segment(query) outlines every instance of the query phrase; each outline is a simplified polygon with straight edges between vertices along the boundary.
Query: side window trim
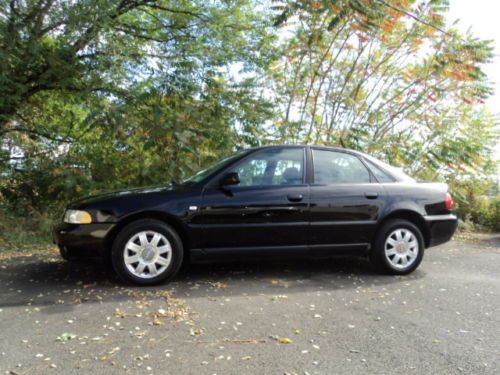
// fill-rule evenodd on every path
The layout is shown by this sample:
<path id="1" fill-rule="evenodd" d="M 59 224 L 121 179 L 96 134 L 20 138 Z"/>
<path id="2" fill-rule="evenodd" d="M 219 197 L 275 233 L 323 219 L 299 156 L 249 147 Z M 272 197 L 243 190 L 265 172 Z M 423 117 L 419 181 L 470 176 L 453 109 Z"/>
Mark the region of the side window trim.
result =
<path id="1" fill-rule="evenodd" d="M 347 151 L 341 150 L 335 150 L 319 148 L 315 147 L 310 147 L 310 153 L 312 172 L 310 177 L 311 179 L 311 186 L 332 185 L 354 185 L 352 184 L 361 185 L 366 184 L 379 183 L 375 177 L 373 173 L 366 163 L 362 158 L 355 154 Z M 315 170 L 314 151 L 324 151 L 336 153 L 341 153 L 349 155 L 357 158 L 360 162 L 366 169 L 369 175 L 370 182 L 358 182 L 336 183 L 322 184 L 316 183 L 315 178 Z"/>
<path id="2" fill-rule="evenodd" d="M 380 183 L 376 178 L 374 174 L 367 163 L 368 162 L 364 160 L 364 158 L 359 155 L 354 154 L 350 154 L 358 158 L 363 165 L 364 165 L 368 172 L 370 177 L 370 183 Z"/>

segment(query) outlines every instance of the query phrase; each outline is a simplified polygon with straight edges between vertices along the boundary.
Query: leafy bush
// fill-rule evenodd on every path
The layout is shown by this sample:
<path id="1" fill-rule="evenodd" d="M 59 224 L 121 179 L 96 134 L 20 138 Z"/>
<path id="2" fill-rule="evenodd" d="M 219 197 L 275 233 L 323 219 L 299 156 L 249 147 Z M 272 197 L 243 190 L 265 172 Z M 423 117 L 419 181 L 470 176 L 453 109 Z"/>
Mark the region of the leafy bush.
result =
<path id="1" fill-rule="evenodd" d="M 491 230 L 496 231 L 500 231 L 500 195 L 495 196 L 497 197 L 489 198 L 485 197 L 479 201 L 478 209 L 476 213 L 475 221 L 479 224 Z"/>
<path id="2" fill-rule="evenodd" d="M 35 211 L 22 215 L 0 205 L 0 253 L 4 250 L 15 251 L 29 249 L 34 245 L 46 246 L 51 244 L 51 231 L 54 223 L 54 219 L 46 214 L 40 214 Z"/>

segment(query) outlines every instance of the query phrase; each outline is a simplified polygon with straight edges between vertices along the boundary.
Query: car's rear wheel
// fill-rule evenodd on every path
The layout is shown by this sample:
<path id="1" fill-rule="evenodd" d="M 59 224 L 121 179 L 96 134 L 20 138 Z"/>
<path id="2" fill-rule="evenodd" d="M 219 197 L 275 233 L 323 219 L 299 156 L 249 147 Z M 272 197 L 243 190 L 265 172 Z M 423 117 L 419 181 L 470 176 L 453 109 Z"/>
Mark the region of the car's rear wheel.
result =
<path id="1" fill-rule="evenodd" d="M 117 273 L 124 281 L 139 285 L 152 285 L 157 284 L 173 277 L 177 272 L 182 264 L 183 256 L 183 249 L 182 242 L 175 230 L 165 223 L 161 221 L 149 219 L 143 219 L 131 223 L 122 229 L 116 238 L 113 245 L 112 252 L 112 261 L 114 269 Z"/>
<path id="2" fill-rule="evenodd" d="M 408 221 L 400 219 L 394 219 L 385 223 L 379 231 L 375 239 L 371 252 L 371 261 L 377 268 L 386 273 L 400 275 L 408 274 L 414 271 L 422 261 L 424 253 L 424 241 L 421 231 L 412 223 Z"/>

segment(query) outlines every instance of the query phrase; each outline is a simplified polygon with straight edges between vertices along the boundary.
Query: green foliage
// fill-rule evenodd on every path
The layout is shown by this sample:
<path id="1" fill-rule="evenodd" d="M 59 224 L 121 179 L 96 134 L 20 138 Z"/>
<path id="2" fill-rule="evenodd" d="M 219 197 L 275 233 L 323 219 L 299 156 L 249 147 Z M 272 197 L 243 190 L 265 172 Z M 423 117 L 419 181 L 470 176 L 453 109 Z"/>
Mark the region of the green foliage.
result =
<path id="1" fill-rule="evenodd" d="M 326 26 L 326 30 L 332 30 L 346 19 L 350 19 L 354 21 L 357 27 L 367 30 L 377 28 L 384 19 L 387 11 L 392 9 L 391 5 L 381 0 L 376 1 L 344 0 L 324 0 L 314 1 L 297 0 L 285 2 L 286 4 L 275 5 L 274 8 L 277 12 L 274 22 L 275 26 L 282 26 L 294 16 L 306 17 L 310 15 L 321 15 L 324 19 L 323 27 Z M 395 6 L 408 4 L 408 1 L 395 1 Z"/>
<path id="2" fill-rule="evenodd" d="M 33 245 L 37 245 L 37 249 L 44 247 L 50 246 L 51 242 L 51 234 L 53 226 L 55 222 L 53 218 L 47 215 L 42 215 L 35 211 L 28 215 L 20 215 L 18 211 L 14 211 L 9 207 L 3 207 L 0 203 L 0 253 L 6 251 L 33 250 Z"/>
<path id="3" fill-rule="evenodd" d="M 479 209 L 477 212 L 476 222 L 491 230 L 498 232 L 500 231 L 500 194 L 495 197 L 491 198 L 483 198 L 480 202 Z"/>
<path id="4" fill-rule="evenodd" d="M 456 205 L 456 209 L 460 213 L 461 219 L 467 223 L 471 223 L 481 229 L 496 231 L 500 231 L 500 195 L 498 191 L 499 186 L 497 181 L 478 177 L 465 180 L 455 180 L 450 183 Z"/>
<path id="5" fill-rule="evenodd" d="M 449 183 L 465 216 L 470 212 L 467 203 L 471 198 L 466 187 L 473 180 L 472 190 L 479 195 L 484 191 L 481 186 L 491 184 L 489 180 L 499 172 L 492 155 L 492 149 L 499 141 L 499 119 L 484 108 L 484 101 L 491 93 L 491 87 L 482 69 L 482 65 L 490 61 L 493 52 L 491 43 L 446 27 L 444 20 L 448 1 L 385 1 L 367 2 L 326 0 L 313 2 L 294 1 L 279 9 L 278 24 L 289 31 L 282 40 L 282 53 L 271 66 L 272 90 L 279 107 L 278 116 L 275 120 L 275 136 L 281 142 L 298 142 L 334 145 L 362 150 L 403 168 L 420 180 L 443 181 Z"/>
<path id="6" fill-rule="evenodd" d="M 14 218 L 23 217 L 38 225 L 58 217 L 66 202 L 81 196 L 125 187 L 164 184 L 183 177 L 242 147 L 274 143 L 313 143 L 337 145 L 363 150 L 404 168 L 419 179 L 448 181 L 463 216 L 494 227 L 497 206 L 484 203 L 482 197 L 490 187 L 492 177 L 499 174 L 490 149 L 499 141 L 498 118 L 484 109 L 484 101 L 492 92 L 481 67 L 492 58 L 492 44 L 447 27 L 444 21 L 448 1 L 392 0 L 377 1 L 337 0 L 271 2 L 258 0 L 226 1 L 183 0 L 178 2 L 142 0 L 18 1 L 0 0 L 0 205 L 8 220 L 18 224 Z"/>
<path id="7" fill-rule="evenodd" d="M 253 3 L 246 1 L 229 4 L 225 2 L 183 1 L 173 5 L 165 1 L 84 1 L 72 3 L 62 1 L 16 2 L 2 4 L 4 18 L 0 18 L 0 54 L 6 58 L 1 60 L 0 85 L 0 201 L 19 214 L 26 215 L 36 212 L 58 215 L 63 205 L 79 196 L 122 187 L 164 184 L 177 180 L 243 145 L 256 143 L 254 136 L 273 113 L 271 106 L 260 94 L 256 74 L 264 70 L 272 50 L 274 34 L 270 33 L 268 22 L 261 13 L 252 10 Z M 242 78 L 235 74 L 236 69 L 252 73 Z"/>

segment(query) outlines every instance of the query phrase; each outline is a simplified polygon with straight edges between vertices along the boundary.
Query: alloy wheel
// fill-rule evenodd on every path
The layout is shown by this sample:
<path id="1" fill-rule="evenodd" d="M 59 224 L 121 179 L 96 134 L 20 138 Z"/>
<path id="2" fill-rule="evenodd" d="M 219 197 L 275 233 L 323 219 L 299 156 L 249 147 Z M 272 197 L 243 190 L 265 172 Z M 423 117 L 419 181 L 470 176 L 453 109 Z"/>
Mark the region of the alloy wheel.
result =
<path id="1" fill-rule="evenodd" d="M 130 273 L 137 277 L 148 279 L 156 277 L 165 272 L 171 263 L 172 255 L 172 248 L 170 243 L 164 235 L 155 231 L 149 230 L 139 232 L 132 236 L 126 244 L 123 253 L 123 257 L 126 267 Z"/>
<path id="2" fill-rule="evenodd" d="M 411 230 L 404 228 L 398 228 L 389 234 L 385 242 L 384 249 L 386 258 L 392 267 L 396 269 L 401 270 L 411 267 L 417 259 L 419 252 L 419 244 L 415 235 Z"/>

